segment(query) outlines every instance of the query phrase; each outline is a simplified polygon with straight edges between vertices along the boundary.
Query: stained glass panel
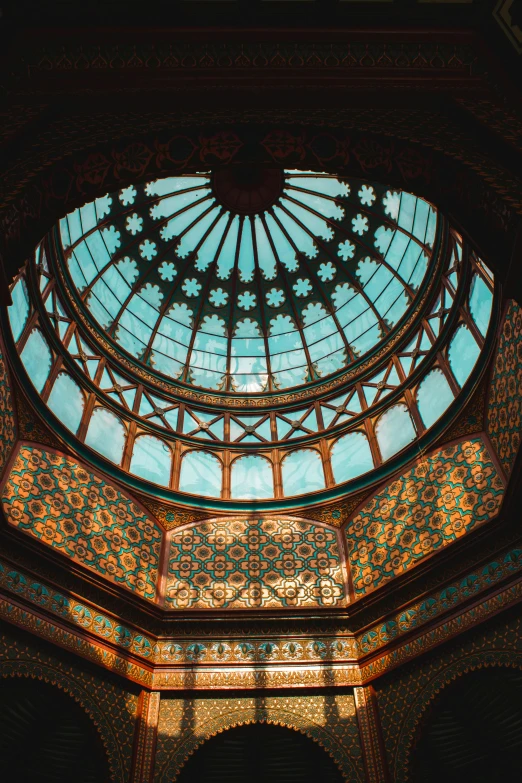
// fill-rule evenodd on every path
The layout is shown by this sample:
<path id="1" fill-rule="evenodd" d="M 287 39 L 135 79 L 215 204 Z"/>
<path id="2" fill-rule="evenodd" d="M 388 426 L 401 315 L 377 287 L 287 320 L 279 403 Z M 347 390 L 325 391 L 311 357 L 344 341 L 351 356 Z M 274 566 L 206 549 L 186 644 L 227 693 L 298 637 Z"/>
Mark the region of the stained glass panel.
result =
<path id="1" fill-rule="evenodd" d="M 72 283 L 99 326 L 129 355 L 168 376 L 202 388 L 248 394 L 289 388 L 337 373 L 384 338 L 406 312 L 426 274 L 436 225 L 436 214 L 430 205 L 410 194 L 389 191 L 373 184 L 345 181 L 332 175 L 260 168 L 173 177 L 127 188 L 81 207 L 61 221 L 62 242 Z"/>
<path id="2" fill-rule="evenodd" d="M 232 465 L 231 476 L 231 497 L 237 499 L 254 499 L 271 498 L 274 494 L 272 467 L 269 461 L 265 458 L 258 455 L 246 455 L 235 460 Z"/>
<path id="3" fill-rule="evenodd" d="M 38 329 L 34 329 L 29 336 L 21 354 L 21 359 L 28 374 L 34 386 L 38 392 L 42 391 L 50 372 L 52 361 L 52 355 L 48 345 L 42 334 Z"/>
<path id="4" fill-rule="evenodd" d="M 60 373 L 57 377 L 54 383 L 47 403 L 49 407 L 61 422 L 70 430 L 76 434 L 82 418 L 85 404 L 85 398 L 83 392 L 75 381 L 67 373 Z"/>

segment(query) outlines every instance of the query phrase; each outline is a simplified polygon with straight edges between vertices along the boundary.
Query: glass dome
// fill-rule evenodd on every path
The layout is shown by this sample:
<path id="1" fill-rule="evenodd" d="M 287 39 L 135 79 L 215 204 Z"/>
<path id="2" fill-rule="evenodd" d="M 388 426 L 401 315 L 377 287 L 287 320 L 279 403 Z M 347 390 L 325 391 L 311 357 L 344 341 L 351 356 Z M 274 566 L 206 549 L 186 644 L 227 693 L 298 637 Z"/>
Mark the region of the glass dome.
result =
<path id="1" fill-rule="evenodd" d="M 284 390 L 323 379 L 350 367 L 386 339 L 409 310 L 430 270 L 437 224 L 436 211 L 426 202 L 410 194 L 326 174 L 243 166 L 187 176 L 176 176 L 130 187 L 91 202 L 65 217 L 60 224 L 60 235 L 70 286 L 77 304 L 114 345 L 141 363 L 178 382 L 214 391 L 251 394 Z"/>
<path id="2" fill-rule="evenodd" d="M 66 216 L 44 239 L 12 287 L 9 314 L 13 342 L 30 382 L 26 387 L 48 407 L 48 419 L 85 459 L 99 459 L 136 487 L 189 504 L 201 498 L 218 509 L 228 502 L 288 501 L 296 507 L 313 497 L 334 497 L 379 480 L 415 448 L 423 449 L 477 382 L 492 319 L 495 283 L 489 270 L 442 215 L 419 197 L 380 185 L 320 173 L 233 167 L 212 172 L 169 178 L 108 194 Z"/>

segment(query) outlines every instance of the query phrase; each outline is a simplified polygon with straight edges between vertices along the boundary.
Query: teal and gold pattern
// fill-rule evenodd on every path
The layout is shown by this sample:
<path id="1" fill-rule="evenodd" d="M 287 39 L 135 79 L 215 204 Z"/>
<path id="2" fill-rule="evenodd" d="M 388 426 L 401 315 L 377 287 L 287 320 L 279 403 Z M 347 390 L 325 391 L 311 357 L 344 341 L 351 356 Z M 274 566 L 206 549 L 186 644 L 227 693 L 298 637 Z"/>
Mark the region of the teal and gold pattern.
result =
<path id="1" fill-rule="evenodd" d="M 225 696 L 196 698 L 191 700 L 169 696 L 161 699 L 159 715 L 155 776 L 154 783 L 170 783 L 175 780 L 188 757 L 207 739 L 235 726 L 260 722 L 273 723 L 304 733 L 324 748 L 333 759 L 347 783 L 362 783 L 365 779 L 364 765 L 360 742 L 357 714 L 353 693 L 272 695 L 260 693 L 252 696 L 230 697 Z"/>
<path id="2" fill-rule="evenodd" d="M 455 581 L 390 615 L 383 621 L 377 622 L 368 630 L 357 636 L 357 654 L 361 657 L 371 654 L 409 633 L 416 631 L 425 626 L 431 621 L 441 617 L 444 613 L 454 609 L 499 584 L 507 578 L 522 572 L 522 549 L 515 547 Z M 473 609 L 477 621 L 481 610 Z M 461 628 L 465 622 L 459 617 Z"/>
<path id="3" fill-rule="evenodd" d="M 79 600 L 67 591 L 60 592 L 47 583 L 36 579 L 27 572 L 15 568 L 0 559 L 0 590 L 24 603 L 31 609 L 42 609 L 62 626 L 65 622 L 73 631 L 87 631 L 91 639 L 111 645 L 120 653 L 130 652 L 144 663 L 163 665 L 188 663 L 191 667 L 201 664 L 260 663 L 264 665 L 292 662 L 343 662 L 359 660 L 384 648 L 390 643 L 399 641 L 407 634 L 423 630 L 428 623 L 441 617 L 449 610 L 461 610 L 464 603 L 477 598 L 509 578 L 519 578 L 522 571 L 522 549 L 515 547 L 440 589 L 390 614 L 355 637 L 347 631 L 331 636 L 292 636 L 291 642 L 278 633 L 261 635 L 249 633 L 247 643 L 244 635 L 216 637 L 211 641 L 196 641 L 178 636 L 159 638 L 124 623 L 85 600 Z M 149 686 L 148 672 L 126 663 L 121 672 L 116 662 L 111 661 L 111 668 Z M 66 646 L 62 628 L 48 622 L 49 638 Z M 475 617 L 482 616 L 475 606 Z M 75 650 L 79 652 L 79 644 L 74 642 Z M 29 622 L 25 627 L 36 630 Z M 44 626 L 40 623 L 38 627 L 41 633 Z"/>
<path id="4" fill-rule="evenodd" d="M 326 607 L 345 605 L 345 593 L 336 531 L 304 520 L 251 519 L 210 521 L 174 533 L 171 540 L 166 593 L 166 607 L 172 609 L 248 609 Z"/>
<path id="5" fill-rule="evenodd" d="M 2 503 L 9 524 L 46 544 L 77 563 L 148 600 L 155 600 L 159 556 L 162 533 L 158 525 L 121 491 L 73 461 L 57 453 L 23 444 L 19 450 L 3 490 Z"/>
<path id="6" fill-rule="evenodd" d="M 247 629 L 234 639 L 227 636 L 222 640 L 204 641 L 186 638 L 155 640 L 102 614 L 92 605 L 78 603 L 73 596 L 57 593 L 48 585 L 36 582 L 29 576 L 7 566 L 0 570 L 0 587 L 6 591 L 6 597 L 0 597 L 0 617 L 37 636 L 58 645 L 148 688 L 165 690 L 193 688 L 206 690 L 216 687 L 247 689 L 258 686 L 284 688 L 362 685 L 486 620 L 500 611 L 522 600 L 522 583 L 518 577 L 522 564 L 521 550 L 511 550 L 501 558 L 468 575 L 462 583 L 448 586 L 421 604 L 376 624 L 364 637 L 370 644 L 358 637 L 356 650 L 354 637 L 343 632 L 332 637 L 288 637 L 265 633 L 255 636 Z M 479 593 L 501 583 L 508 575 L 516 578 L 486 598 L 475 599 Z M 432 628 L 429 622 L 449 611 L 454 614 Z M 42 619 L 41 610 L 52 612 L 58 621 Z M 315 662 L 312 666 L 279 666 L 298 662 Z M 147 659 L 147 668 L 128 659 L 129 652 L 145 665 Z M 473 604 L 454 613 L 458 605 L 471 600 Z M 421 630 L 412 640 L 411 629 Z M 362 660 L 368 652 L 371 658 L 367 663 Z M 427 617 L 419 616 L 426 607 Z"/>
<path id="7" fill-rule="evenodd" d="M 487 430 L 506 475 L 510 475 L 520 443 L 520 435 L 522 420 L 522 309 L 512 300 L 508 307 L 503 324 L 494 367 L 487 418 Z"/>
<path id="8" fill-rule="evenodd" d="M 503 495 L 503 484 L 485 444 L 478 436 L 444 448 L 419 461 L 413 468 L 378 491 L 355 516 L 346 528 L 349 561 L 356 599 L 369 593 L 412 568 L 422 559 L 443 548 L 495 516 L 498 512 Z"/>
<path id="9" fill-rule="evenodd" d="M 7 370 L 2 353 L 0 351 L 0 474 L 7 463 L 16 438 L 15 420 Z"/>

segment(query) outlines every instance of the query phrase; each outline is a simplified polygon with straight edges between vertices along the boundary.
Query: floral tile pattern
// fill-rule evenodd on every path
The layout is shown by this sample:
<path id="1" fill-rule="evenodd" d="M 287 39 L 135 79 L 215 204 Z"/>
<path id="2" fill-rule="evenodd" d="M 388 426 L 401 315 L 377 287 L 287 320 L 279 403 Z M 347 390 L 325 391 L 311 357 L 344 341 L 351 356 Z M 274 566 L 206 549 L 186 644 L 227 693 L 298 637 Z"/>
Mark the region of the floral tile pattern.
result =
<path id="1" fill-rule="evenodd" d="M 0 355 L 0 473 L 5 466 L 8 460 L 16 438 L 15 420 L 12 399 L 6 365 L 1 352 Z"/>
<path id="2" fill-rule="evenodd" d="M 166 607 L 172 609 L 250 609 L 337 606 L 345 604 L 345 593 L 336 532 L 306 521 L 268 519 L 244 521 L 224 520 L 211 521 L 174 533 L 171 541 L 166 590 Z"/>
<path id="3" fill-rule="evenodd" d="M 53 452 L 22 445 L 15 460 L 2 494 L 3 508 L 9 523 L 114 583 L 127 588 L 143 598 L 154 601 L 158 574 L 158 563 L 162 533 L 158 525 L 145 514 L 136 504 L 117 489 L 71 460 Z"/>
<path id="4" fill-rule="evenodd" d="M 420 461 L 409 471 L 380 490 L 362 509 L 346 527 L 349 561 L 356 598 L 367 594 L 416 565 L 421 559 L 446 546 L 487 521 L 497 514 L 503 495 L 503 483 L 481 437 L 449 446 Z"/>
<path id="5" fill-rule="evenodd" d="M 487 416 L 487 432 L 493 444 L 506 475 L 510 475 L 520 443 L 522 420 L 522 310 L 513 300 L 508 308 L 503 325 L 494 367 Z"/>

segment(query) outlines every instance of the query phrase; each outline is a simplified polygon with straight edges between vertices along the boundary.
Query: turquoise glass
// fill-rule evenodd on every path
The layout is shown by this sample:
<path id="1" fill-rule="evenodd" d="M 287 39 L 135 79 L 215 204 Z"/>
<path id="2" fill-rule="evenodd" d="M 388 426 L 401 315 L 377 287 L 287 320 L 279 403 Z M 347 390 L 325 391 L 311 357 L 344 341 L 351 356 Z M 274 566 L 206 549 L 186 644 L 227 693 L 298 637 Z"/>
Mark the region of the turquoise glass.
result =
<path id="1" fill-rule="evenodd" d="M 350 480 L 364 474 L 373 469 L 374 464 L 369 443 L 366 436 L 363 432 L 357 431 L 345 435 L 338 439 L 334 444 L 331 451 L 331 464 L 335 482 L 340 483 Z"/>
<path id="2" fill-rule="evenodd" d="M 235 460 L 232 465 L 231 472 L 231 497 L 235 499 L 259 499 L 270 498 L 274 496 L 272 467 L 269 461 L 265 458 L 258 455 L 246 455 Z"/>
<path id="3" fill-rule="evenodd" d="M 130 472 L 144 479 L 163 486 L 169 486 L 170 480 L 172 461 L 172 455 L 169 447 L 163 440 L 147 435 L 142 435 L 135 440 L 133 450 L 130 467 Z"/>
<path id="4" fill-rule="evenodd" d="M 118 417 L 110 411 L 101 407 L 96 407 L 92 414 L 85 439 L 85 443 L 97 452 L 111 461 L 116 464 L 120 464 L 122 459 L 125 442 L 126 432 L 124 425 Z"/>
<path id="5" fill-rule="evenodd" d="M 476 273 L 473 277 L 470 288 L 469 302 L 470 312 L 477 327 L 483 336 L 485 336 L 489 326 L 491 315 L 493 299 L 493 294 L 481 276 Z"/>
<path id="6" fill-rule="evenodd" d="M 405 315 L 428 272 L 436 225 L 436 213 L 429 204 L 413 195 L 354 180 L 344 180 L 331 174 L 289 171 L 282 172 L 282 189 L 276 192 L 272 203 L 264 208 L 262 190 L 258 207 L 239 215 L 225 202 L 209 173 L 173 177 L 128 187 L 76 209 L 59 223 L 69 276 L 89 313 L 127 355 L 174 379 L 208 390 L 245 394 L 282 390 L 334 375 L 374 348 Z"/>
<path id="7" fill-rule="evenodd" d="M 57 377 L 54 383 L 47 402 L 48 406 L 62 423 L 72 432 L 76 434 L 80 425 L 83 414 L 85 403 L 85 398 L 83 392 L 75 381 L 67 373 L 60 373 Z"/>
<path id="8" fill-rule="evenodd" d="M 185 454 L 182 459 L 179 483 L 179 489 L 184 492 L 196 495 L 207 497 L 219 498 L 221 496 L 222 482 L 222 465 L 219 459 L 210 453 L 203 451 L 192 451 Z"/>
<path id="9" fill-rule="evenodd" d="M 426 428 L 431 427 L 440 417 L 444 413 L 454 400 L 454 395 L 442 370 L 436 368 L 427 374 L 420 384 L 417 393 L 417 404 L 421 417 Z"/>
<path id="10" fill-rule="evenodd" d="M 472 371 L 477 361 L 480 351 L 478 344 L 466 325 L 462 324 L 457 329 L 451 341 L 448 351 L 448 358 L 451 369 L 460 387 L 464 385 Z"/>
<path id="11" fill-rule="evenodd" d="M 52 355 L 49 347 L 45 339 L 42 334 L 38 329 L 34 329 L 29 336 L 21 354 L 21 359 L 31 381 L 38 392 L 42 391 L 49 375 L 52 362 Z"/>
<path id="12" fill-rule="evenodd" d="M 24 279 L 20 278 L 11 291 L 12 304 L 8 308 L 8 314 L 14 341 L 17 342 L 21 335 L 29 314 L 29 299 L 26 284 Z"/>
<path id="13" fill-rule="evenodd" d="M 383 461 L 387 460 L 400 451 L 415 439 L 416 435 L 415 429 L 409 412 L 405 404 L 399 404 L 392 407 L 382 414 L 378 420 L 376 426 L 376 434 L 378 443 Z"/>
<path id="14" fill-rule="evenodd" d="M 301 495 L 324 489 L 325 485 L 324 473 L 321 456 L 316 450 L 308 449 L 303 449 L 292 452 L 283 459 L 282 468 L 283 491 L 285 496 Z"/>

